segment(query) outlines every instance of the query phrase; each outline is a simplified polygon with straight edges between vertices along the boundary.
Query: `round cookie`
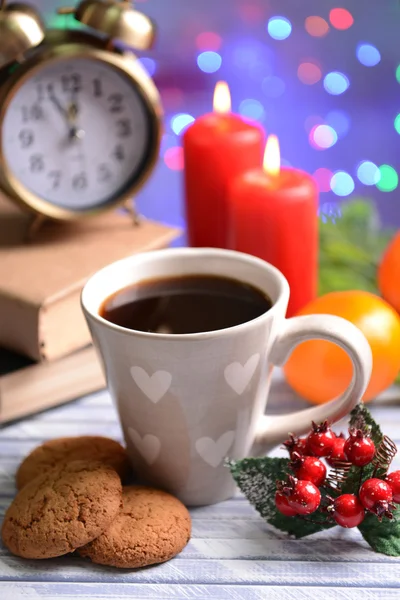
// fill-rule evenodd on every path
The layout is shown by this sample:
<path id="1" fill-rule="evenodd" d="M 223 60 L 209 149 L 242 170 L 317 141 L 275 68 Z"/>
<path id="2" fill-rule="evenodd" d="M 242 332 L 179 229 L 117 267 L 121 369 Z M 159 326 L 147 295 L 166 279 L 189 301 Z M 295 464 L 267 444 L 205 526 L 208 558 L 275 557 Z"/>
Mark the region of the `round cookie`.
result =
<path id="1" fill-rule="evenodd" d="M 100 536 L 92 542 L 78 550 L 81 556 L 88 557 L 95 563 L 122 568 L 133 568 L 142 567 L 166 561 L 172 558 L 184 548 L 190 539 L 191 531 L 191 520 L 187 509 L 178 499 L 163 491 L 143 486 L 128 486 L 123 488 L 123 506 L 119 514 L 108 529 Z"/>
<path id="2" fill-rule="evenodd" d="M 98 436 L 82 436 L 80 437 L 70 437 L 51 440 L 38 447 L 34 450 L 24 459 L 19 468 L 16 475 L 16 479 L 17 489 L 22 489 L 26 484 L 37 476 L 46 472 L 57 466 L 61 466 L 69 462 L 77 460 L 100 461 L 110 466 L 123 478 L 129 470 L 129 462 L 127 454 L 124 448 L 117 442 L 109 438 Z"/>
<path id="3" fill-rule="evenodd" d="M 26 558 L 41 559 L 59 556 L 73 551 L 80 546 L 87 544 L 108 528 L 122 506 L 122 488 L 120 479 L 116 471 L 107 465 L 98 462 L 74 461 L 39 476 L 25 486 L 18 494 L 5 514 L 2 529 L 2 538 L 5 545 L 13 554 Z"/>

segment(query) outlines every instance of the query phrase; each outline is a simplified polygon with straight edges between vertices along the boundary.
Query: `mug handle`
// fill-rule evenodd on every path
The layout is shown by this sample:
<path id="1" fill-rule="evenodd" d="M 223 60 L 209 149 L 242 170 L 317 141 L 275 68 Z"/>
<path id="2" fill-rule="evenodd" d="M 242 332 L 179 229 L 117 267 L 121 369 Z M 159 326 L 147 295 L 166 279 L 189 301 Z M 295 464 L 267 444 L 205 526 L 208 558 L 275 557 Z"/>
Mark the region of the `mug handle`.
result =
<path id="1" fill-rule="evenodd" d="M 347 415 L 361 399 L 368 385 L 372 369 L 372 354 L 369 344 L 364 335 L 355 325 L 340 317 L 332 315 L 310 315 L 296 317 L 285 320 L 272 346 L 270 357 L 271 363 L 276 366 L 281 366 L 285 363 L 296 346 L 302 342 L 313 339 L 323 339 L 334 343 L 344 349 L 350 357 L 353 364 L 353 377 L 346 391 L 338 398 L 322 405 L 293 413 L 280 416 L 262 416 L 257 427 L 252 455 L 257 456 L 263 455 L 275 445 L 285 440 L 289 432 L 299 435 L 309 432 L 311 421 L 319 423 L 325 420 L 335 422 Z M 312 376 L 312 365 L 310 365 L 310 376 Z"/>

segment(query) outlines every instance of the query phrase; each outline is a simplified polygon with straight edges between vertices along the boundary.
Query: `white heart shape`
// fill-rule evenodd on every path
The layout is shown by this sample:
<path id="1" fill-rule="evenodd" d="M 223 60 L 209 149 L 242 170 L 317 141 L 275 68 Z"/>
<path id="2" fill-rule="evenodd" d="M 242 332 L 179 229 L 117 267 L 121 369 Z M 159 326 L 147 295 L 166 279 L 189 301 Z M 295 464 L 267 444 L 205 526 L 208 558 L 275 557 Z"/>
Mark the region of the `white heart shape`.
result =
<path id="1" fill-rule="evenodd" d="M 204 437 L 197 440 L 195 446 L 197 451 L 200 456 L 206 463 L 215 468 L 219 466 L 225 457 L 234 440 L 235 435 L 235 431 L 228 431 L 220 436 L 220 438 L 216 441 L 208 437 Z"/>
<path id="2" fill-rule="evenodd" d="M 161 447 L 161 443 L 159 439 L 155 436 L 151 434 L 145 434 L 142 438 L 137 431 L 129 427 L 128 429 L 130 437 L 133 443 L 141 455 L 144 459 L 149 465 L 153 464 L 156 460 L 159 454 Z"/>
<path id="3" fill-rule="evenodd" d="M 256 353 L 250 357 L 244 365 L 238 362 L 234 362 L 227 366 L 224 371 L 225 380 L 232 389 L 240 396 L 245 391 L 253 376 L 260 360 L 260 354 Z"/>
<path id="4" fill-rule="evenodd" d="M 147 397 L 150 400 L 155 404 L 160 401 L 162 397 L 166 394 L 170 387 L 172 382 L 172 376 L 169 372 L 161 370 L 154 372 L 150 377 L 144 369 L 138 366 L 132 366 L 130 370 L 131 375 L 136 384 Z"/>

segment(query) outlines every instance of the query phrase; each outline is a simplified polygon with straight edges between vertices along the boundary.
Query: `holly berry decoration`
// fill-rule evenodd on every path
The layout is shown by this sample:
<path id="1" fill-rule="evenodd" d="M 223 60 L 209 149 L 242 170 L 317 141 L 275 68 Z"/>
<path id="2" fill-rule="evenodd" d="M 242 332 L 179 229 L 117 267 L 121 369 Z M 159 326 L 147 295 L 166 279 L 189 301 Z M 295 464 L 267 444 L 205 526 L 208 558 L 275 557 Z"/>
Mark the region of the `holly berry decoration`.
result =
<path id="1" fill-rule="evenodd" d="M 295 436 L 291 433 L 289 433 L 289 439 L 283 442 L 283 446 L 287 449 L 291 456 L 293 452 L 297 452 L 299 454 L 305 454 L 307 447 L 307 438 L 299 438 Z"/>
<path id="2" fill-rule="evenodd" d="M 289 464 L 290 468 L 294 471 L 296 476 L 298 479 L 312 482 L 317 488 L 325 482 L 327 470 L 325 465 L 321 460 L 316 457 L 307 456 L 301 455 L 294 451 L 291 455 L 291 463 Z"/>
<path id="3" fill-rule="evenodd" d="M 354 465 L 362 467 L 370 463 L 375 455 L 375 443 L 360 429 L 351 428 L 349 431 L 349 437 L 345 442 L 343 449 L 346 459 Z"/>
<path id="4" fill-rule="evenodd" d="M 286 516 L 294 516 L 298 514 L 296 510 L 290 506 L 287 495 L 283 492 L 277 491 L 275 495 L 275 502 L 277 510 L 282 514 Z"/>
<path id="5" fill-rule="evenodd" d="M 260 513 L 271 525 L 296 537 L 303 537 L 337 525 L 344 528 L 358 528 L 367 542 L 377 551 L 400 557 L 400 508 L 395 505 L 400 503 L 400 470 L 390 472 L 390 466 L 397 450 L 395 444 L 383 434 L 362 402 L 352 412 L 347 436 L 335 434 L 327 421 L 319 424 L 312 422 L 310 434 L 300 439 L 291 433 L 283 445 L 289 454 L 289 458 L 252 458 L 228 462 L 231 472 L 240 489 Z"/>
<path id="6" fill-rule="evenodd" d="M 295 511 L 295 514 L 302 515 L 309 515 L 316 511 L 320 504 L 321 498 L 321 494 L 318 488 L 311 481 L 301 480 L 289 475 L 287 481 L 279 482 L 277 486 L 278 492 L 286 496 L 290 508 Z"/>
<path id="7" fill-rule="evenodd" d="M 390 486 L 387 482 L 377 478 L 370 478 L 363 483 L 359 491 L 360 500 L 364 508 L 375 514 L 380 520 L 384 516 L 392 520 L 395 506 L 392 502 L 393 498 L 392 490 Z"/>
<path id="8" fill-rule="evenodd" d="M 395 471 L 391 473 L 386 477 L 386 481 L 389 485 L 392 491 L 393 498 L 393 502 L 400 503 L 400 471 Z"/>
<path id="9" fill-rule="evenodd" d="M 311 454 L 320 457 L 325 457 L 331 454 L 334 444 L 336 436 L 331 429 L 328 420 L 318 425 L 312 421 L 312 430 L 307 438 L 307 451 Z"/>
<path id="10" fill-rule="evenodd" d="M 346 440 L 342 434 L 335 438 L 332 450 L 330 454 L 326 459 L 329 466 L 334 467 L 338 462 L 342 462 L 346 461 L 346 457 L 344 453 L 344 447 Z"/>
<path id="11" fill-rule="evenodd" d="M 345 528 L 351 528 L 356 527 L 361 524 L 365 516 L 365 509 L 359 498 L 353 494 L 342 494 L 334 500 L 332 504 L 328 509 L 337 524 Z"/>

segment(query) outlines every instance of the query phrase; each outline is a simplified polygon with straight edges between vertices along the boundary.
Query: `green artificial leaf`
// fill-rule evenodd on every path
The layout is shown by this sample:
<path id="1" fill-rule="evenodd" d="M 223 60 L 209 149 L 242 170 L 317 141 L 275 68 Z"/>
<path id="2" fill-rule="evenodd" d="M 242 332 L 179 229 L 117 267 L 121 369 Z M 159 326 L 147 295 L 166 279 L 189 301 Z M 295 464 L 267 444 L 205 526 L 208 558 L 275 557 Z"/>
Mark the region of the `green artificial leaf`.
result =
<path id="1" fill-rule="evenodd" d="M 363 521 L 358 527 L 363 537 L 367 542 L 375 551 L 391 556 L 400 556 L 400 508 L 397 508 L 394 512 L 395 520 L 390 520 L 384 517 L 380 523 L 374 514 L 368 514 Z"/>
<path id="2" fill-rule="evenodd" d="M 248 500 L 268 523 L 280 530 L 299 538 L 333 527 L 337 524 L 329 520 L 326 514 L 319 511 L 312 514 L 313 523 L 300 517 L 287 517 L 281 514 L 275 507 L 276 482 L 287 478 L 289 459 L 264 457 L 262 458 L 249 458 L 238 461 L 232 461 L 228 463 L 233 477 L 237 484 Z"/>
<path id="3" fill-rule="evenodd" d="M 373 418 L 370 412 L 363 402 L 359 402 L 356 406 L 350 413 L 350 427 L 360 428 L 363 429 L 362 424 L 364 424 L 369 428 L 370 436 L 376 447 L 380 444 L 383 438 L 383 434 L 379 426 Z"/>

